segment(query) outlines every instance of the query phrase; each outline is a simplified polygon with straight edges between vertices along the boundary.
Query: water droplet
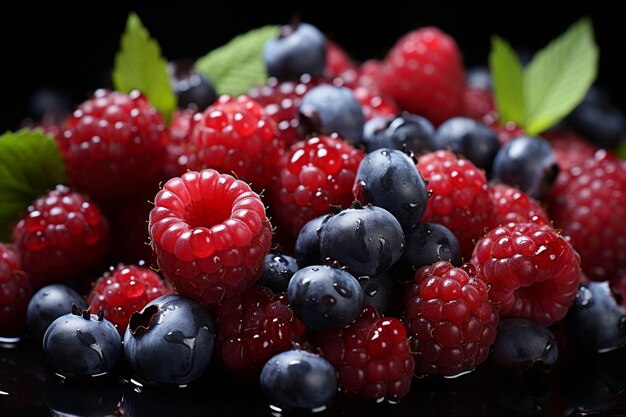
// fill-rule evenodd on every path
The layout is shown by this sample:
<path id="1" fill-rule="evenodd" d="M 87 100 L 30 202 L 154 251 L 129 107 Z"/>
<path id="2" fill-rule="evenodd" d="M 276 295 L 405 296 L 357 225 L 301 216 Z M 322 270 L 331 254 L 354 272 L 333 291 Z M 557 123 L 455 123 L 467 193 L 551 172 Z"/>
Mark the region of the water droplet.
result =
<path id="1" fill-rule="evenodd" d="M 378 293 L 380 289 L 378 285 L 374 283 L 371 284 L 366 287 L 366 288 L 365 292 L 367 296 L 372 297 L 373 297 Z"/>
<path id="2" fill-rule="evenodd" d="M 341 296 L 345 298 L 351 298 L 353 295 L 352 291 L 351 291 L 340 284 L 335 282 L 334 284 L 333 282 L 333 286 L 336 292 Z"/>
<path id="3" fill-rule="evenodd" d="M 585 287 L 582 287 L 577 294 L 576 299 L 577 297 L 577 303 L 582 307 L 590 307 L 593 301 L 593 295 L 589 288 Z"/>

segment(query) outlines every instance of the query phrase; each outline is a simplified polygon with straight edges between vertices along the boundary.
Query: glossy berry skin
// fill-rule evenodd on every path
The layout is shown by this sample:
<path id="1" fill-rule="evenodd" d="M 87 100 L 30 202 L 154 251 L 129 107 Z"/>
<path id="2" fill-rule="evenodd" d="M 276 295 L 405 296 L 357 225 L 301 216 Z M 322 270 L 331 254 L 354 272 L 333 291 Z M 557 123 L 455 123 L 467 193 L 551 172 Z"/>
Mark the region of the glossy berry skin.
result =
<path id="1" fill-rule="evenodd" d="M 44 334 L 43 343 L 43 348 L 46 355 L 55 369 L 63 375 L 68 377 L 97 376 L 108 373 L 116 367 L 122 356 L 122 339 L 112 323 L 103 318 L 103 313 L 90 314 L 89 309 L 83 310 L 73 306 L 71 313 L 65 314 L 53 321 Z"/>
<path id="2" fill-rule="evenodd" d="M 259 196 L 245 183 L 227 174 L 221 174 L 214 170 L 208 169 L 199 172 L 191 171 L 169 180 L 155 198 L 155 206 L 150 213 L 149 228 L 152 247 L 156 255 L 161 274 L 172 284 L 178 293 L 207 305 L 216 303 L 224 298 L 239 294 L 258 278 L 263 259 L 270 249 L 272 228 L 265 214 L 265 207 Z"/>
<path id="3" fill-rule="evenodd" d="M 362 143 L 365 146 L 368 153 L 381 148 L 390 148 L 402 150 L 404 147 L 417 155 L 427 151 L 438 149 L 437 145 L 434 139 L 435 130 L 431 122 L 421 116 L 406 113 L 396 116 L 382 116 L 371 119 L 365 124 Z"/>
<path id="4" fill-rule="evenodd" d="M 336 133 L 341 137 L 356 144 L 360 143 L 362 137 L 364 122 L 364 115 L 360 104 L 351 90 L 344 87 L 339 87 L 331 85 L 321 85 L 313 88 L 304 95 L 299 107 L 299 117 L 300 123 L 306 133 L 319 134 L 329 134 Z"/>
<path id="5" fill-rule="evenodd" d="M 203 111 L 215 102 L 218 97 L 214 86 L 206 77 L 196 71 L 191 62 L 178 61 L 168 65 L 170 79 L 174 93 L 178 101 L 178 107 L 182 109 L 192 108 L 195 111 Z"/>
<path id="6" fill-rule="evenodd" d="M 584 350 L 599 352 L 605 352 L 620 348 L 626 344 L 626 329 L 624 325 L 626 321 L 626 310 L 616 299 L 610 287 L 608 282 L 588 282 L 581 285 L 578 291 L 574 302 L 565 319 L 565 327 L 568 340 L 575 346 Z"/>
<path id="7" fill-rule="evenodd" d="M 310 411 L 315 409 L 319 410 L 327 407 L 335 396 L 337 392 L 337 378 L 335 368 L 325 359 L 312 353 L 300 350 L 290 350 L 276 355 L 266 362 L 262 370 L 260 378 L 261 387 L 265 393 L 271 406 L 286 411 L 291 410 Z"/>
<path id="8" fill-rule="evenodd" d="M 285 254 L 276 252 L 271 252 L 264 257 L 261 275 L 257 283 L 259 285 L 267 287 L 276 293 L 286 292 L 288 284 L 292 276 L 300 268 L 295 258 Z"/>
<path id="9" fill-rule="evenodd" d="M 162 280 L 160 276 L 148 268 L 135 265 L 119 265 L 104 274 L 94 282 L 92 289 L 87 298 L 87 303 L 94 309 L 102 308 L 108 320 L 112 322 L 122 337 L 132 314 L 140 310 L 149 302 L 163 295 L 173 292 L 171 288 Z"/>
<path id="10" fill-rule="evenodd" d="M 448 376 L 454 376 L 471 370 L 487 358 L 489 350 L 495 339 L 498 322 L 498 312 L 490 301 L 487 284 L 477 276 L 475 268 L 469 263 L 458 268 L 445 261 L 439 261 L 430 266 L 422 268 L 416 272 L 415 283 L 406 289 L 404 296 L 406 311 L 404 321 L 407 326 L 411 342 L 411 351 L 415 354 L 416 368 L 420 373 L 427 375 L 441 374 Z"/>
<path id="11" fill-rule="evenodd" d="M 362 160 L 357 171 L 355 182 L 353 188 L 353 196 L 362 204 L 371 204 L 386 209 L 395 217 L 403 228 L 413 227 L 418 222 L 426 209 L 428 198 L 427 185 L 417 169 L 413 158 L 398 149 L 383 148 L 371 152 Z"/>
<path id="12" fill-rule="evenodd" d="M 356 321 L 342 329 L 329 330 L 316 335 L 314 342 L 322 354 L 337 370 L 340 388 L 344 391 L 355 393 L 367 400 L 379 401 L 383 399 L 394 401 L 400 400 L 408 393 L 413 377 L 415 363 L 410 351 L 406 328 L 401 321 L 393 317 L 385 318 L 371 306 L 367 306 L 362 311 Z"/>
<path id="13" fill-rule="evenodd" d="M 82 296 L 69 286 L 61 284 L 50 284 L 40 289 L 34 293 L 28 304 L 26 312 L 27 327 L 30 338 L 37 344 L 41 344 L 45 333 L 50 324 L 60 316 L 71 313 L 73 304 L 83 310 L 87 309 L 88 305 L 83 296 Z"/>
<path id="14" fill-rule="evenodd" d="M 350 208 L 343 210 L 329 219 L 322 229 L 320 235 L 320 253 L 323 260 L 335 261 L 345 268 L 355 277 L 376 275 L 389 269 L 402 255 L 404 248 L 404 235 L 401 225 L 391 213 L 380 207 L 369 205 L 363 207 L 356 203 Z"/>
<path id="15" fill-rule="evenodd" d="M 500 148 L 500 143 L 495 132 L 491 129 L 482 123 L 472 119 L 463 117 L 456 117 L 446 121 L 439 126 L 435 134 L 435 139 L 438 149 L 448 149 L 454 153 L 461 154 L 468 159 L 476 166 L 490 172 L 495 155 Z"/>
<path id="16" fill-rule="evenodd" d="M 363 152 L 353 147 L 343 140 L 337 137 L 320 136 L 311 138 L 305 141 L 298 142 L 291 146 L 281 164 L 279 182 L 274 186 L 275 200 L 273 207 L 279 227 L 283 227 L 290 235 L 296 237 L 303 226 L 310 220 L 321 215 L 330 213 L 330 205 L 346 207 L 353 201 L 352 190 L 358 165 L 364 156 Z"/>
<path id="17" fill-rule="evenodd" d="M 99 89 L 92 98 L 80 105 L 67 122 L 67 127 L 58 138 L 61 153 L 64 159 L 70 183 L 79 190 L 95 198 L 110 199 L 129 196 L 145 188 L 158 183 L 157 175 L 161 169 L 165 159 L 168 136 L 162 116 L 147 100 L 141 93 L 134 91 L 129 95 Z"/>
<path id="18" fill-rule="evenodd" d="M 380 274 L 368 277 L 360 277 L 359 282 L 363 289 L 364 299 L 364 305 L 369 305 L 385 316 L 394 314 L 396 310 L 396 302 L 403 288 L 395 281 L 396 276 L 389 272 L 385 272 Z"/>
<path id="19" fill-rule="evenodd" d="M 151 301 L 140 311 L 132 315 L 124 337 L 124 352 L 127 362 L 137 377 L 142 381 L 149 384 L 162 384 L 185 385 L 199 378 L 207 367 L 213 354 L 214 340 L 214 323 L 208 312 L 198 303 L 177 294 L 168 294 Z"/>
<path id="20" fill-rule="evenodd" d="M 552 186 L 558 173 L 558 167 L 555 154 L 548 142 L 540 138 L 524 136 L 513 139 L 504 145 L 497 153 L 493 162 L 493 179 L 516 187 L 526 192 L 532 197 L 538 199 L 545 197 Z"/>
<path id="21" fill-rule="evenodd" d="M 522 318 L 505 318 L 500 321 L 495 342 L 489 357 L 491 362 L 499 367 L 521 375 L 537 367 L 548 369 L 554 366 L 559 356 L 559 351 L 556 338 L 548 328 L 534 321 Z"/>
<path id="22" fill-rule="evenodd" d="M 550 224 L 550 220 L 548 215 L 542 207 L 539 202 L 517 188 L 506 184 L 491 184 L 492 194 L 492 200 L 496 214 L 496 225 L 503 225 L 512 222 L 525 222 L 530 220 L 536 216 L 546 224 Z"/>
<path id="23" fill-rule="evenodd" d="M 302 228 L 299 233 L 295 243 L 295 254 L 297 262 L 300 268 L 307 266 L 314 265 L 318 265 L 322 263 L 322 259 L 320 251 L 320 234 L 323 226 L 331 216 L 329 213 L 315 218 L 307 222 Z"/>
<path id="24" fill-rule="evenodd" d="M 491 230 L 477 243 L 471 261 L 478 269 L 478 276 L 490 285 L 490 300 L 499 305 L 499 313 L 501 317 L 518 317 L 531 319 L 545 326 L 549 326 L 564 317 L 575 298 L 580 278 L 580 257 L 567 241 L 551 227 L 537 219 L 530 222 L 506 224 Z"/>
<path id="25" fill-rule="evenodd" d="M 258 380 L 259 373 L 266 361 L 276 354 L 291 349 L 293 344 L 302 342 L 306 329 L 303 323 L 295 317 L 294 313 L 290 307 L 286 294 L 273 294 L 269 288 L 258 286 L 249 289 L 239 296 L 223 301 L 213 311 L 216 327 L 216 344 L 215 349 L 216 357 L 225 369 L 240 379 L 249 382 Z"/>
<path id="26" fill-rule="evenodd" d="M 462 114 L 463 110 L 464 72 L 462 58 L 457 45 L 453 38 L 435 27 L 427 27 L 411 32 L 400 38 L 385 59 L 385 63 L 380 75 L 379 84 L 383 92 L 392 96 L 396 101 L 401 109 L 424 116 L 437 125 L 450 118 Z"/>
<path id="27" fill-rule="evenodd" d="M 314 265 L 300 269 L 295 273 L 290 282 L 287 291 L 289 303 L 297 317 L 309 328 L 317 331 L 342 327 L 353 321 L 359 314 L 363 306 L 363 290 L 355 277 L 343 270 L 328 266 Z"/>
<path id="28" fill-rule="evenodd" d="M 13 228 L 14 249 L 20 256 L 23 268 L 27 273 L 34 288 L 39 288 L 49 283 L 71 278 L 98 265 L 108 251 L 110 244 L 110 236 L 109 225 L 98 206 L 86 196 L 72 191 L 65 186 L 59 185 L 53 190 L 33 202 L 27 209 L 26 213 Z"/>
<path id="29" fill-rule="evenodd" d="M 27 307 L 30 298 L 32 294 L 32 287 L 26 274 L 21 269 L 19 258 L 12 248 L 0 243 L 0 318 L 0 337 L 19 337 L 24 327 Z"/>
<path id="30" fill-rule="evenodd" d="M 278 36 L 267 41 L 263 51 L 263 60 L 269 76 L 282 80 L 296 79 L 305 73 L 313 77 L 322 76 L 326 62 L 326 38 L 316 27 L 306 23 L 297 23 L 297 24 L 282 26 Z"/>

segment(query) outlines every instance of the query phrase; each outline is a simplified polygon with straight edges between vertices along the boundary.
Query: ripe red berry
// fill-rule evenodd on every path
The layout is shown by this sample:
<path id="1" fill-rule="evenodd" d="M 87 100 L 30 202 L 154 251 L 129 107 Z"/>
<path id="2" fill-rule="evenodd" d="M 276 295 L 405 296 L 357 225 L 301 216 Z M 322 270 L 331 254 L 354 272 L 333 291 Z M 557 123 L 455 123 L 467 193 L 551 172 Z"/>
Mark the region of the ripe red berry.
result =
<path id="1" fill-rule="evenodd" d="M 252 191 L 249 185 L 227 174 L 222 174 L 210 168 L 199 172 L 191 171 L 169 180 L 155 198 L 155 206 L 150 213 L 149 228 L 151 242 L 162 275 L 172 283 L 178 293 L 208 305 L 239 294 L 253 283 L 260 275 L 262 262 L 271 245 L 272 227 L 265 215 L 265 207 L 258 194 Z"/>
<path id="2" fill-rule="evenodd" d="M 503 225 L 512 222 L 527 222 L 535 216 L 538 216 L 544 223 L 549 224 L 550 222 L 548 215 L 541 206 L 539 202 L 517 188 L 506 184 L 494 184 L 491 186 L 492 192 L 492 199 L 496 216 L 496 220 L 495 225 Z"/>
<path id="3" fill-rule="evenodd" d="M 0 243 L 0 337 L 19 337 L 25 326 L 25 319 L 26 309 L 32 293 L 32 289 L 27 275 L 21 270 L 19 259 L 12 248 Z"/>
<path id="4" fill-rule="evenodd" d="M 548 139 L 550 144 L 556 155 L 556 160 L 560 170 L 565 171 L 575 166 L 582 165 L 585 160 L 592 157 L 599 148 L 575 132 L 561 129 L 555 129 L 543 133 L 542 137 Z"/>
<path id="5" fill-rule="evenodd" d="M 15 226 L 13 230 L 14 248 L 21 260 L 23 269 L 27 272 L 32 284 L 35 289 L 50 283 L 74 277 L 81 273 L 97 266 L 107 253 L 110 245 L 110 235 L 108 223 L 98 207 L 88 197 L 72 191 L 67 187 L 59 185 L 53 190 L 36 200 L 28 207 L 27 212 Z"/>
<path id="6" fill-rule="evenodd" d="M 366 121 L 379 116 L 394 116 L 399 113 L 399 111 L 395 102 L 390 96 L 382 94 L 376 87 L 368 87 L 358 86 L 353 90 L 355 98 L 358 100 L 362 107 L 364 116 Z"/>
<path id="7" fill-rule="evenodd" d="M 163 169 L 165 178 L 168 179 L 173 177 L 182 175 L 187 169 L 187 148 L 191 147 L 190 142 L 191 133 L 197 122 L 202 118 L 202 114 L 190 109 L 176 111 L 173 116 L 169 128 L 170 142 L 168 143 L 166 161 Z"/>
<path id="8" fill-rule="evenodd" d="M 489 300 L 488 288 L 486 283 L 476 276 L 476 269 L 470 264 L 464 264 L 460 269 L 445 261 L 439 261 L 430 266 L 419 269 L 415 276 L 415 283 L 406 289 L 404 297 L 406 313 L 405 318 L 411 340 L 411 349 L 415 356 L 417 370 L 426 375 L 440 374 L 452 376 L 471 370 L 487 358 L 490 347 L 495 340 L 498 317 L 496 310 Z"/>
<path id="9" fill-rule="evenodd" d="M 486 117 L 492 116 L 495 112 L 495 104 L 492 91 L 488 88 L 484 88 L 472 86 L 467 86 L 464 91 L 464 115 L 477 120 L 482 120 Z"/>
<path id="10" fill-rule="evenodd" d="M 356 69 L 355 64 L 344 49 L 334 41 L 326 39 L 326 62 L 324 72 L 324 76 L 329 79 L 332 79 L 340 76 L 347 71 Z"/>

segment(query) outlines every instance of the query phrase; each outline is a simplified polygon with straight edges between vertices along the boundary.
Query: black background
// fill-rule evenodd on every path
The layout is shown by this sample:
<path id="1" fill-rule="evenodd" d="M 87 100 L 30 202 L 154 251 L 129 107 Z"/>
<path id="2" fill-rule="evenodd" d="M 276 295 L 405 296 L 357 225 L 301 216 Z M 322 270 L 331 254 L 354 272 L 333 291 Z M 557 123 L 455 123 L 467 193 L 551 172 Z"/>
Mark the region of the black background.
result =
<path id="1" fill-rule="evenodd" d="M 21 4 L 13 12 L 3 12 L 3 22 L 0 26 L 0 53 L 5 90 L 1 97 L 0 131 L 15 129 L 26 114 L 26 101 L 31 92 L 40 87 L 50 87 L 69 92 L 75 104 L 85 100 L 93 90 L 103 85 L 107 68 L 111 67 L 129 11 L 135 10 L 169 59 L 184 57 L 196 58 L 243 32 L 262 25 L 286 23 L 297 13 L 303 21 L 315 24 L 352 54 L 355 59 L 382 58 L 398 37 L 410 30 L 425 25 L 436 25 L 452 35 L 458 42 L 467 66 L 485 63 L 489 52 L 491 34 L 497 34 L 509 40 L 515 47 L 533 50 L 540 48 L 582 16 L 590 16 L 594 23 L 597 41 L 600 46 L 600 71 L 598 82 L 609 89 L 616 104 L 626 109 L 626 26 L 620 13 L 597 2 L 578 8 L 543 10 L 548 3 L 510 2 L 489 6 L 475 2 L 459 6 L 444 2 L 386 2 L 375 0 L 368 5 L 363 2 L 338 6 L 339 2 L 314 1 L 301 4 L 259 1 L 250 6 L 243 2 L 229 0 L 225 2 L 172 2 L 168 4 L 151 2 L 125 2 L 116 6 L 114 2 L 83 2 L 78 6 Z"/>

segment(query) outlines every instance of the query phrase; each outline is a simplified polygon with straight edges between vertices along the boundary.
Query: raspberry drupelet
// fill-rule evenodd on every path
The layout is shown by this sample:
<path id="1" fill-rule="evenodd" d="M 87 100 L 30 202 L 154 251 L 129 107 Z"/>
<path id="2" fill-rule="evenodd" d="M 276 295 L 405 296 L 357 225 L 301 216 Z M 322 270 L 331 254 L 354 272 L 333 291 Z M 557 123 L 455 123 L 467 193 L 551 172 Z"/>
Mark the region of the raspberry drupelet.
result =
<path id="1" fill-rule="evenodd" d="M 19 337 L 25 325 L 26 311 L 28 303 L 32 294 L 32 287 L 26 274 L 22 271 L 18 257 L 12 248 L 0 243 L 0 330 L 0 337 Z"/>

